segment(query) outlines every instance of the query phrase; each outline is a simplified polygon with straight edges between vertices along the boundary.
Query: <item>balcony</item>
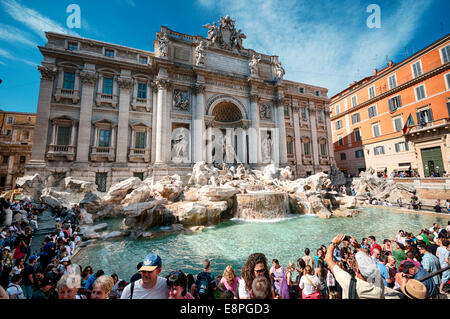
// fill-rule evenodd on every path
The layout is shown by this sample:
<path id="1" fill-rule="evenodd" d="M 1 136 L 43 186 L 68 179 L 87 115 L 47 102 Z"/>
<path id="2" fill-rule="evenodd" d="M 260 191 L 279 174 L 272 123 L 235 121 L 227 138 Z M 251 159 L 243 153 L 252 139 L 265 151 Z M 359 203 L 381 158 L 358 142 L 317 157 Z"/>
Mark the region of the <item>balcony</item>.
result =
<path id="1" fill-rule="evenodd" d="M 75 147 L 70 145 L 58 145 L 50 144 L 48 147 L 47 155 L 46 155 L 49 160 L 61 160 L 61 158 L 65 158 L 69 161 L 73 161 L 75 157 Z"/>
<path id="2" fill-rule="evenodd" d="M 311 165 L 313 164 L 313 160 L 312 155 L 302 155 L 302 161 L 304 165 Z"/>
<path id="3" fill-rule="evenodd" d="M 60 102 L 63 99 L 67 99 L 72 100 L 73 105 L 78 103 L 80 99 L 78 90 L 61 88 L 57 88 L 56 90 L 55 97 L 56 102 Z"/>
<path id="4" fill-rule="evenodd" d="M 97 93 L 96 99 L 95 101 L 97 105 L 97 106 L 101 106 L 108 105 L 114 108 L 116 108 L 118 104 L 118 99 L 117 95 L 101 93 Z"/>
<path id="5" fill-rule="evenodd" d="M 150 112 L 151 110 L 150 99 L 144 98 L 134 98 L 132 103 L 131 104 L 132 110 L 135 111 L 143 111 Z"/>
<path id="6" fill-rule="evenodd" d="M 91 148 L 91 152 L 90 157 L 91 155 L 91 161 L 114 161 L 115 159 L 115 148 L 113 147 L 102 147 L 94 146 L 92 147 Z"/>
<path id="7" fill-rule="evenodd" d="M 417 125 L 410 127 L 410 128 L 407 134 L 412 136 L 416 135 L 420 135 L 420 133 L 431 133 L 443 128 L 447 131 L 450 123 L 450 118 L 443 118 L 437 120 L 428 122 L 423 125 L 424 126 Z"/>
<path id="8" fill-rule="evenodd" d="M 320 165 L 330 165 L 331 163 L 331 162 L 328 155 L 320 155 L 319 161 L 320 163 Z"/>
<path id="9" fill-rule="evenodd" d="M 150 151 L 149 149 L 137 148 L 130 148 L 128 158 L 130 162 L 149 162 L 150 160 Z"/>

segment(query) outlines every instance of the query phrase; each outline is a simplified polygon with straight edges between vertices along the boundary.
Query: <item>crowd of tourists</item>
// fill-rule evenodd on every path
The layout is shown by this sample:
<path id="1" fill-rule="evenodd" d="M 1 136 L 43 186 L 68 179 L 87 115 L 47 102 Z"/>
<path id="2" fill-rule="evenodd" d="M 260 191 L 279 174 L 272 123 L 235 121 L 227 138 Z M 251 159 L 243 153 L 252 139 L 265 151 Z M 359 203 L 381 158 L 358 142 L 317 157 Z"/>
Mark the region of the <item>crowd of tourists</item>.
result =
<path id="1" fill-rule="evenodd" d="M 385 299 L 426 299 L 447 298 L 450 291 L 449 246 L 450 223 L 444 228 L 436 224 L 415 234 L 400 230 L 394 239 L 384 239 L 381 245 L 373 235 L 359 241 L 352 237 L 339 234 L 327 245 L 323 245 L 312 251 L 307 247 L 298 259 L 283 265 L 275 258 L 270 261 L 263 253 L 254 253 L 250 255 L 240 271 L 229 265 L 224 269 L 215 269 L 210 260 L 204 260 L 196 274 L 189 274 L 179 270 L 172 271 L 166 276 L 160 276 L 163 269 L 162 258 L 153 252 L 148 255 L 137 265 L 136 273 L 129 279 L 120 279 L 119 274 L 106 274 L 103 269 L 95 269 L 89 265 L 84 267 L 71 262 L 72 257 L 81 239 L 79 235 L 80 208 L 76 205 L 70 209 L 65 208 L 54 210 L 55 228 L 44 240 L 38 253 L 32 255 L 30 246 L 38 224 L 34 222 L 45 207 L 21 201 L 15 204 L 0 198 L 1 217 L 0 298 L 19 299 L 239 299 Z"/>

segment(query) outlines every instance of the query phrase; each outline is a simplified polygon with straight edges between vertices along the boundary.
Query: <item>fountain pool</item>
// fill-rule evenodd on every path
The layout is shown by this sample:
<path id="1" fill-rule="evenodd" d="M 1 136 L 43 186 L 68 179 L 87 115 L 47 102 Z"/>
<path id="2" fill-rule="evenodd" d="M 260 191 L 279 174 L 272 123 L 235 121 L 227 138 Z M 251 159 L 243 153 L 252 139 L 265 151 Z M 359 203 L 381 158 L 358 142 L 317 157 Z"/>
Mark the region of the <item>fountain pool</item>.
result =
<path id="1" fill-rule="evenodd" d="M 212 259 L 211 270 L 216 276 L 222 273 L 227 264 L 231 264 L 238 275 L 249 254 L 256 252 L 263 252 L 270 263 L 273 258 L 277 258 L 284 267 L 290 261 L 295 262 L 298 258 L 304 255 L 304 248 L 309 247 L 313 256 L 318 247 L 323 244 L 327 245 L 337 233 L 352 235 L 359 241 L 364 237 L 375 235 L 379 244 L 386 238 L 394 238 L 399 229 L 415 233 L 419 233 L 421 228 L 428 228 L 435 222 L 445 227 L 450 219 L 446 217 L 442 217 L 404 213 L 388 209 L 370 208 L 360 208 L 361 213 L 352 218 L 341 218 L 321 219 L 316 216 L 292 215 L 281 219 L 258 221 L 246 221 L 234 219 L 215 226 L 206 228 L 200 233 L 172 235 L 152 240 L 137 240 L 125 239 L 101 242 L 84 248 L 72 261 L 84 267 L 90 265 L 96 270 L 103 269 L 106 274 L 117 273 L 121 279 L 129 280 L 136 270 L 136 266 L 149 252 L 156 252 L 161 256 L 163 263 L 163 269 L 161 275 L 167 275 L 170 271 L 180 269 L 187 273 L 197 274 L 201 269 L 201 262 L 206 258 Z M 120 225 L 119 221 L 108 221 L 110 226 L 109 231 L 116 230 Z"/>

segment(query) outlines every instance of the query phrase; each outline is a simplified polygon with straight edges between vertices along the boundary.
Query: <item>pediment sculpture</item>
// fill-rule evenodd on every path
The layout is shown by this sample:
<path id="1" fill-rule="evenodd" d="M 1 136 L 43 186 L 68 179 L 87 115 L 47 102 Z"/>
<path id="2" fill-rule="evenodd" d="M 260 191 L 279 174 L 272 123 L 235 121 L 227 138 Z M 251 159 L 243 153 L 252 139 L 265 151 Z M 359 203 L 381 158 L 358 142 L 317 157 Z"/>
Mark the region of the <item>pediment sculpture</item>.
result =
<path id="1" fill-rule="evenodd" d="M 218 26 L 214 21 L 212 25 L 210 24 L 203 25 L 203 27 L 209 30 L 207 39 L 211 42 L 211 45 L 215 45 L 223 49 L 230 50 L 237 49 L 238 51 L 243 50 L 243 39 L 247 39 L 245 35 L 241 29 L 236 30 L 235 25 L 235 20 L 232 20 L 228 14 L 226 17 L 222 17 L 218 22 Z"/>
<path id="2" fill-rule="evenodd" d="M 285 74 L 285 71 L 281 65 L 281 62 L 277 61 L 274 61 L 273 66 L 274 64 L 275 72 L 275 77 L 277 81 L 281 80 Z"/>

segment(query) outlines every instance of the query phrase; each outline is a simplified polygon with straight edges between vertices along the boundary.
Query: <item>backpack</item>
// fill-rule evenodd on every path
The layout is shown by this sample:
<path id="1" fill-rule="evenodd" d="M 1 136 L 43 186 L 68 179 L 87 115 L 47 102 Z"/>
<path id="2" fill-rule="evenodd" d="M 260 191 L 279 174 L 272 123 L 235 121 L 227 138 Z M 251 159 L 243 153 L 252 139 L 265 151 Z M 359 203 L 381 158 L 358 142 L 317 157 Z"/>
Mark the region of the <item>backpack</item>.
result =
<path id="1" fill-rule="evenodd" d="M 209 294 L 209 277 L 207 274 L 203 273 L 202 272 L 199 276 L 199 283 L 198 287 L 197 287 L 200 298 L 201 299 L 207 299 Z"/>

